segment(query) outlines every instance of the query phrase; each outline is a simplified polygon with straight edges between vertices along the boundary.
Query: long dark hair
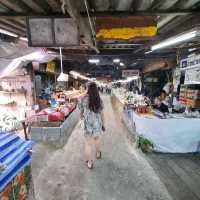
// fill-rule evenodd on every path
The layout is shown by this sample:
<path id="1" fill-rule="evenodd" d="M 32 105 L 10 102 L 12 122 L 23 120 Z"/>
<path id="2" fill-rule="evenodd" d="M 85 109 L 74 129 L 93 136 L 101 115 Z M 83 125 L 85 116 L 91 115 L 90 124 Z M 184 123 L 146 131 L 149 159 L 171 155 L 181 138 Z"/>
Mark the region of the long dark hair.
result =
<path id="1" fill-rule="evenodd" d="M 101 111 L 102 107 L 102 103 L 99 93 L 97 86 L 94 82 L 93 82 L 89 84 L 87 94 L 88 94 L 89 102 L 89 109 L 94 112 L 97 113 Z"/>

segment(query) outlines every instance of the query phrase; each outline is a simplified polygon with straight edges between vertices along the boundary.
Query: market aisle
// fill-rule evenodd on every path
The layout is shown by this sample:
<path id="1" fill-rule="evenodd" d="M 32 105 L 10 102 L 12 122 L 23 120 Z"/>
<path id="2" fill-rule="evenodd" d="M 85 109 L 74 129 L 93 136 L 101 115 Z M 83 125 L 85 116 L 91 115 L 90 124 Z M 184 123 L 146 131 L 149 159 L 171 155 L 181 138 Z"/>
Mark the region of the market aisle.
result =
<path id="1" fill-rule="evenodd" d="M 82 155 L 84 139 L 82 135 L 82 129 L 80 123 L 76 128 L 72 134 L 68 142 L 63 149 L 55 151 L 38 175 L 34 181 L 35 185 L 36 200 L 108 200 L 170 200 L 171 198 L 163 185 L 148 163 L 137 151 L 130 147 L 125 132 L 127 131 L 113 109 L 110 101 L 110 97 L 103 97 L 105 108 L 106 127 L 107 129 L 103 139 L 103 159 L 95 162 L 95 167 L 92 172 L 85 167 Z"/>

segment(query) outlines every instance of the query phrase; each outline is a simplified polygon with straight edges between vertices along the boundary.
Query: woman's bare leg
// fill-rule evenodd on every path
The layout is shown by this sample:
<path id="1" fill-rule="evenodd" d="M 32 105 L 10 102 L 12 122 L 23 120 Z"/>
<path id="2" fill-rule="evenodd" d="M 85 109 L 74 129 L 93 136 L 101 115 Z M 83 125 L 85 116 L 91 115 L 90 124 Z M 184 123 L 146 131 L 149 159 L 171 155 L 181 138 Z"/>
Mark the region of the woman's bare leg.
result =
<path id="1" fill-rule="evenodd" d="M 86 137 L 85 142 L 85 157 L 86 161 L 89 161 L 91 165 L 91 161 L 93 160 L 92 152 L 93 144 L 93 138 L 89 137 Z"/>
<path id="2" fill-rule="evenodd" d="M 97 156 L 101 153 L 101 142 L 100 137 L 95 137 L 94 140 L 96 150 Z"/>

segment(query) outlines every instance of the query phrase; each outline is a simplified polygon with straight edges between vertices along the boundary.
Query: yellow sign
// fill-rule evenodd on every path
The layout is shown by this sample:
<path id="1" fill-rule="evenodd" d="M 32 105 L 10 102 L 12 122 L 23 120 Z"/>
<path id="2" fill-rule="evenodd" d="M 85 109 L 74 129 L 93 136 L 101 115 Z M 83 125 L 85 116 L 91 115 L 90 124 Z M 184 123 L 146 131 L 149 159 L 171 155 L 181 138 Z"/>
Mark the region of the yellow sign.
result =
<path id="1" fill-rule="evenodd" d="M 157 31 L 157 27 L 153 26 L 148 26 L 150 27 L 143 27 L 125 28 L 116 28 L 104 29 L 100 29 L 97 33 L 96 37 L 98 38 L 96 39 L 125 39 L 125 40 L 129 39 L 147 37 L 152 37 L 156 35 Z"/>
<path id="2" fill-rule="evenodd" d="M 46 64 L 48 65 L 47 66 L 46 71 L 52 73 L 56 72 L 55 71 L 56 64 L 55 63 L 55 62 L 50 62 Z"/>

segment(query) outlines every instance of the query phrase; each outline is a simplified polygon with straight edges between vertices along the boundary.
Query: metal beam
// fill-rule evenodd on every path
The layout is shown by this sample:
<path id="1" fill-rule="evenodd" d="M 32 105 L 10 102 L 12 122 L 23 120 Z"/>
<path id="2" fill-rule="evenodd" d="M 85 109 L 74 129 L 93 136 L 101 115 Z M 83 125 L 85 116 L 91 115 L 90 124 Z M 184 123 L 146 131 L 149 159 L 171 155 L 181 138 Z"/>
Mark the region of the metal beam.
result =
<path id="1" fill-rule="evenodd" d="M 185 9 L 180 10 L 176 9 L 178 10 L 157 10 L 153 11 L 149 10 L 145 11 L 132 11 L 134 12 L 128 11 L 100 11 L 90 12 L 90 16 L 95 17 L 97 17 L 102 16 L 100 17 L 107 16 L 146 16 L 155 16 L 176 15 L 178 16 L 191 14 L 200 15 L 200 9 Z M 17 17 L 29 17 L 33 16 L 38 17 L 44 16 L 49 17 L 65 17 L 67 16 L 59 13 L 55 13 L 49 12 L 44 14 L 40 14 L 33 12 L 0 12 L 0 17 L 8 18 Z M 82 12 L 80 13 L 82 17 L 87 17 L 87 13 L 86 12 Z"/>
<path id="2" fill-rule="evenodd" d="M 61 2 L 58 0 L 47 0 L 47 2 L 54 12 L 55 9 L 56 12 L 61 11 Z"/>
<path id="3" fill-rule="evenodd" d="M 19 29 L 11 28 L 11 27 L 0 23 L 0 28 L 11 32 L 21 36 L 25 36 L 26 34 L 26 32 L 18 30 Z"/>
<path id="4" fill-rule="evenodd" d="M 1 0 L 1 1 L 0 3 L 4 6 L 11 10 L 15 11 L 16 12 L 29 12 L 31 9 L 23 2 L 19 0 Z"/>
<path id="5" fill-rule="evenodd" d="M 165 35 L 169 34 L 168 33 L 172 34 L 172 32 L 174 29 L 179 32 L 180 32 L 180 28 L 182 29 L 183 27 L 184 29 L 187 28 L 191 29 L 193 25 L 195 25 L 192 20 L 193 16 L 191 15 L 187 15 L 183 17 L 177 17 L 172 21 L 167 24 L 161 28 L 159 29 L 159 33 Z M 185 25 L 181 27 L 180 26 L 183 22 L 184 24 Z M 188 21 L 188 20 L 190 20 L 189 24 Z M 179 28 L 177 28 L 178 26 Z"/>
<path id="6" fill-rule="evenodd" d="M 199 16 L 200 12 L 200 9 L 178 9 L 174 10 L 157 10 L 151 11 L 153 10 L 137 11 L 103 11 L 99 11 L 91 12 L 90 15 L 94 17 L 95 17 L 102 16 L 100 17 L 107 16 L 141 16 L 154 16 L 171 15 L 179 15 L 198 14 Z M 85 12 L 81 12 L 82 17 L 83 16 L 86 16 L 86 14 Z"/>
<path id="7" fill-rule="evenodd" d="M 180 0 L 167 0 L 163 1 L 157 0 L 158 1 L 154 1 L 154 3 L 152 5 L 151 9 L 154 10 L 160 9 L 161 10 L 166 10 L 174 7 L 171 6 L 173 6 Z M 180 7 L 175 7 L 178 8 Z"/>
<path id="8" fill-rule="evenodd" d="M 4 24 L 5 25 L 10 26 L 10 27 L 15 29 L 15 28 L 21 31 L 24 31 L 25 33 L 26 29 L 26 28 L 16 24 L 16 23 L 11 21 L 7 19 L 2 19 L 1 17 L 0 22 L 0 24 Z"/>
<path id="9" fill-rule="evenodd" d="M 0 12 L 8 12 L 10 10 L 2 4 L 0 4 Z"/>
<path id="10" fill-rule="evenodd" d="M 45 10 L 46 13 L 52 12 L 53 10 L 48 3 L 47 0 L 34 0 L 34 2 L 38 5 L 44 10 Z"/>
<path id="11" fill-rule="evenodd" d="M 22 0 L 24 3 L 34 11 L 36 12 L 43 13 L 44 11 L 43 7 L 42 9 L 37 3 L 36 4 L 34 0 Z"/>
<path id="12" fill-rule="evenodd" d="M 182 10 L 183 9 L 187 10 L 186 9 L 192 10 L 193 9 L 193 5 L 194 6 L 200 1 L 198 0 L 180 0 L 172 7 L 176 10 L 178 8 Z M 168 16 L 160 20 L 158 24 L 158 28 L 160 28 L 164 26 L 171 21 L 177 16 L 179 15 L 173 15 L 175 16 L 171 15 L 173 16 Z M 190 14 L 199 14 L 197 13 L 187 13 Z M 199 9 L 194 9 L 197 10 Z"/>
<path id="13" fill-rule="evenodd" d="M 90 9 L 93 10 L 95 10 L 95 1 L 93 0 L 88 0 L 88 4 Z"/>
<path id="14" fill-rule="evenodd" d="M 129 10 L 134 0 L 121 0 L 117 2 L 116 9 L 118 11 L 124 11 Z"/>
<path id="15" fill-rule="evenodd" d="M 94 1 L 95 9 L 96 10 L 102 11 L 107 10 L 110 8 L 114 7 L 114 1 L 106 0 L 94 0 L 96 1 L 92 0 Z"/>
<path id="16" fill-rule="evenodd" d="M 22 18 L 12 18 L 8 20 L 12 21 L 17 23 L 15 24 L 19 24 L 19 25 L 24 27 L 25 29 L 26 27 L 26 22 L 24 17 L 24 19 Z"/>
<path id="17" fill-rule="evenodd" d="M 180 33 L 190 30 L 195 27 L 199 25 L 200 23 L 200 18 L 193 16 L 185 16 L 184 19 L 179 17 L 175 18 L 172 22 L 165 27 L 160 30 L 160 32 L 165 38 L 169 38 Z M 195 43 L 199 43 L 200 42 L 197 42 Z M 196 40 L 198 41 L 198 39 Z"/>
<path id="18" fill-rule="evenodd" d="M 83 18 L 80 14 L 80 9 L 79 11 L 81 1 L 67 0 L 62 1 L 65 3 L 65 7 L 70 16 L 76 21 L 77 25 L 79 28 L 79 32 L 82 37 L 83 35 L 82 39 L 90 48 L 95 49 L 97 51 L 96 47 L 93 45 L 91 29 L 93 28 L 90 25 L 89 20 L 91 19 Z M 86 5 L 85 5 L 87 8 L 87 1 L 84 1 Z"/>
<path id="19" fill-rule="evenodd" d="M 150 9 L 151 5 L 153 4 L 154 0 L 135 0 L 137 1 L 134 0 L 131 7 L 133 7 L 130 9 L 134 11 L 135 10 L 143 11 L 141 10 L 146 10 Z"/>

